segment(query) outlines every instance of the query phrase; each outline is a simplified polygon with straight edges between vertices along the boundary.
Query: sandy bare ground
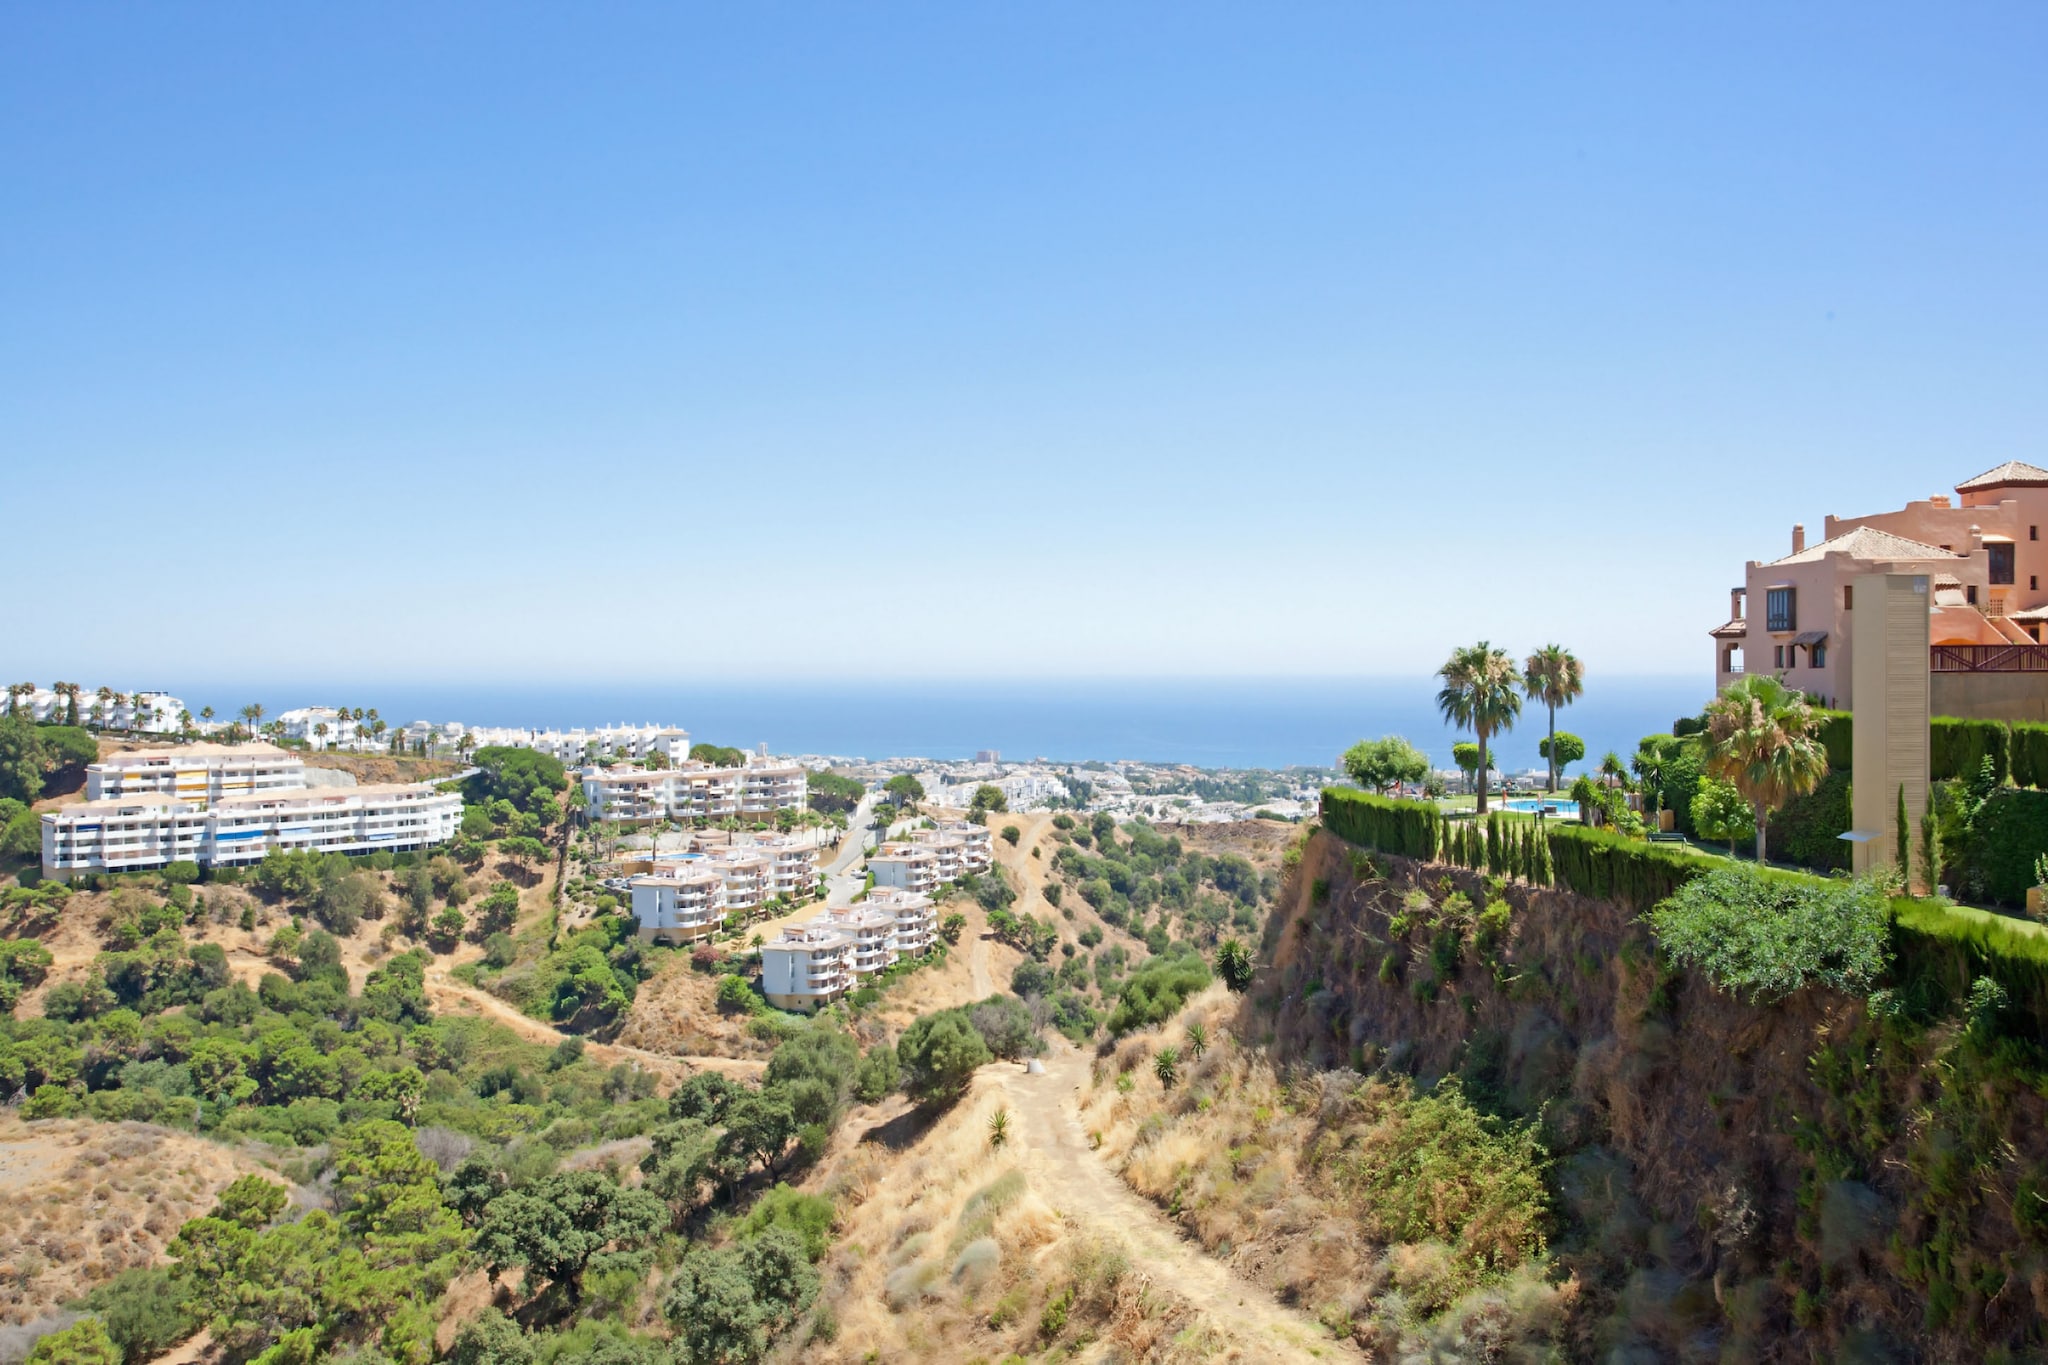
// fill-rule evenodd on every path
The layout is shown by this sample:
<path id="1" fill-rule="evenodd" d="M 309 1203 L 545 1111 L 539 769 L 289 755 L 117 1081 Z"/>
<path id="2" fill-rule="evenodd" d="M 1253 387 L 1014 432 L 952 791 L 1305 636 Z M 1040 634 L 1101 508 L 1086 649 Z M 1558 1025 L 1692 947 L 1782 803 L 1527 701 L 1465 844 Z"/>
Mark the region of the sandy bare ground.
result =
<path id="1" fill-rule="evenodd" d="M 157 1263 L 167 1242 L 185 1221 L 209 1211 L 219 1190 L 239 1176 L 264 1169 L 252 1155 L 185 1133 L 152 1125 L 71 1120 L 25 1121 L 0 1111 L 0 1321 L 19 1323 L 37 1318 L 127 1268 Z"/>
<path id="2" fill-rule="evenodd" d="M 1299 1361 L 1361 1358 L 1348 1344 L 1337 1341 L 1315 1320 L 1279 1303 L 1267 1291 L 1240 1278 L 1196 1244 L 1184 1239 L 1154 1205 L 1133 1191 L 1091 1150 L 1077 1115 L 1078 1098 L 1088 1078 L 1087 1056 L 1055 1039 L 1055 1051 L 1044 1060 L 1044 1075 L 1031 1075 L 1010 1064 L 989 1069 L 1017 1123 L 1024 1165 L 1034 1188 L 1051 1198 L 1061 1215 L 1123 1242 L 1137 1265 L 1196 1304 L 1203 1321 L 1261 1361 Z"/>

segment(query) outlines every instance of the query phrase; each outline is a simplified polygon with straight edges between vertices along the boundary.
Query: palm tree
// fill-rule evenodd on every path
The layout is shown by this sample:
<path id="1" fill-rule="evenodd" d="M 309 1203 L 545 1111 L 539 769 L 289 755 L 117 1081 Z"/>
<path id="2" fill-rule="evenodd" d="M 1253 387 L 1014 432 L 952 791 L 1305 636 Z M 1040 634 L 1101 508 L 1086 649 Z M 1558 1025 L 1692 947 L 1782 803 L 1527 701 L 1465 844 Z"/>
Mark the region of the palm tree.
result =
<path id="1" fill-rule="evenodd" d="M 1511 729 L 1520 713 L 1522 702 L 1517 671 L 1508 653 L 1482 641 L 1472 646 L 1455 649 L 1437 675 L 1444 683 L 1437 696 L 1438 708 L 1445 720 L 1457 728 L 1473 730 L 1479 748 L 1476 812 L 1480 815 L 1487 813 L 1488 777 L 1487 743 L 1494 734 Z"/>
<path id="2" fill-rule="evenodd" d="M 66 725 L 75 727 L 79 724 L 78 701 L 80 685 L 74 682 L 60 682 L 53 683 L 52 691 L 67 699 L 67 707 L 64 721 Z"/>
<path id="3" fill-rule="evenodd" d="M 1706 770 L 1712 776 L 1731 783 L 1750 803 L 1755 814 L 1757 863 L 1762 864 L 1766 856 L 1766 827 L 1769 813 L 1794 797 L 1812 792 L 1829 772 L 1825 746 L 1811 733 L 1817 720 L 1804 694 L 1768 674 L 1757 672 L 1731 685 L 1706 707 L 1708 747 Z"/>
<path id="4" fill-rule="evenodd" d="M 214 708 L 209 705 L 201 707 L 200 716 L 202 721 L 210 726 L 215 714 Z"/>
<path id="5" fill-rule="evenodd" d="M 1549 749 L 1554 751 L 1556 734 L 1555 715 L 1559 706 L 1567 706 L 1583 695 L 1584 665 L 1567 649 L 1552 642 L 1531 653 L 1524 662 L 1522 684 L 1527 698 L 1546 705 L 1549 722 Z M 1557 791 L 1558 764 L 1553 751 L 1549 756 L 1548 791 L 1553 794 Z"/>
<path id="6" fill-rule="evenodd" d="M 326 722 L 316 722 L 313 728 L 313 734 L 319 742 L 318 747 L 325 748 L 325 737 L 329 731 Z"/>
<path id="7" fill-rule="evenodd" d="M 104 728 L 108 705 L 113 694 L 111 688 L 103 686 L 97 690 L 95 703 L 91 710 L 91 714 L 95 727 Z"/>
<path id="8" fill-rule="evenodd" d="M 177 717 L 181 736 L 190 738 L 193 728 L 193 717 L 189 709 L 181 709 Z"/>
<path id="9" fill-rule="evenodd" d="M 1627 775 L 1627 767 L 1616 751 L 1610 750 L 1601 760 L 1597 770 L 1610 786 L 1617 787 L 1622 786 Z"/>
<path id="10" fill-rule="evenodd" d="M 33 693 L 36 689 L 36 685 L 32 682 L 9 685 L 8 690 L 9 705 L 8 710 L 10 714 L 19 710 L 22 697 Z"/>

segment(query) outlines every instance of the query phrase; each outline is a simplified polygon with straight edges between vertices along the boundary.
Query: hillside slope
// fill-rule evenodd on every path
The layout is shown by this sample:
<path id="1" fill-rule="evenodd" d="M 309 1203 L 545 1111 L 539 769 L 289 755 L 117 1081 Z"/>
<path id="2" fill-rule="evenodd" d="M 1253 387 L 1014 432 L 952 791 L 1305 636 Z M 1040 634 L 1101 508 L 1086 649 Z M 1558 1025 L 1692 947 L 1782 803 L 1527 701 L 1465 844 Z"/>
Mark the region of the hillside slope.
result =
<path id="1" fill-rule="evenodd" d="M 1575 1359 L 1978 1360 L 2039 1349 L 2048 1301 L 2048 1081 L 2038 1049 L 1988 1016 L 1964 1016 L 1968 981 L 1895 983 L 1919 1003 L 1876 1019 L 1864 999 L 1811 987 L 1775 1005 L 1753 1006 L 1661 964 L 1646 926 L 1625 910 L 1560 891 L 1493 883 L 1468 872 L 1362 853 L 1321 831 L 1307 845 L 1268 933 L 1269 963 L 1235 1023 L 1240 1034 L 1303 1070 L 1457 1079 L 1465 1095 L 1503 1117 L 1533 1120 L 1550 1155 L 1552 1277 L 1574 1290 L 1562 1339 Z M 1488 900 L 1507 910 L 1481 922 Z"/>

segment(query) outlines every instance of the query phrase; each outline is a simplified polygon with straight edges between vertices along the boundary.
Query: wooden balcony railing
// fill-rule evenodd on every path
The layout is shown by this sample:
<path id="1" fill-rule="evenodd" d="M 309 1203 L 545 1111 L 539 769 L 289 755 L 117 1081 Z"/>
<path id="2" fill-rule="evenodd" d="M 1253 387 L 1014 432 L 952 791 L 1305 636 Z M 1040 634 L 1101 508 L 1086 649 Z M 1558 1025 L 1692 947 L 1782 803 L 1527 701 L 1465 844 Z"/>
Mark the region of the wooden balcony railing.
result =
<path id="1" fill-rule="evenodd" d="M 1940 673 L 2048 673 L 2048 645 L 2032 644 L 2006 644 L 2002 645 L 1931 645 L 1930 671 Z"/>

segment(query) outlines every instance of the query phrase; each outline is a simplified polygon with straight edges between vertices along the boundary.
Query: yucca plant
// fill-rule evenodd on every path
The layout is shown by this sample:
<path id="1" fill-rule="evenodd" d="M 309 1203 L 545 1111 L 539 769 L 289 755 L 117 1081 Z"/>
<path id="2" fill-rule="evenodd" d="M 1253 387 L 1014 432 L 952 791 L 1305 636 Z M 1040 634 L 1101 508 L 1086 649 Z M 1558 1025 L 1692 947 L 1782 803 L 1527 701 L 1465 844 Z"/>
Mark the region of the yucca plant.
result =
<path id="1" fill-rule="evenodd" d="M 1179 1077 L 1179 1051 L 1170 1045 L 1161 1048 L 1155 1056 L 1153 1066 L 1155 1074 L 1165 1088 L 1172 1089 Z"/>
<path id="2" fill-rule="evenodd" d="M 1005 1146 L 1009 1135 L 1009 1116 L 1006 1108 L 998 1108 L 989 1117 L 987 1123 L 987 1137 L 991 1150 L 1000 1150 Z"/>

